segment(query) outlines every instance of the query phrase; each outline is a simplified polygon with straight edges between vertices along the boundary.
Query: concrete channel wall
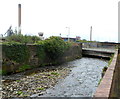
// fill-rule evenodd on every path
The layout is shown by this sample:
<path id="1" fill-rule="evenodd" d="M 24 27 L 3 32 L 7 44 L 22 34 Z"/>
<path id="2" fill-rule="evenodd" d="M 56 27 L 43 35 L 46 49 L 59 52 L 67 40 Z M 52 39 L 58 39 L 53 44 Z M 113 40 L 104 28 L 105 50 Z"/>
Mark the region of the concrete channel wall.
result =
<path id="1" fill-rule="evenodd" d="M 105 99 L 112 97 L 117 97 L 117 98 L 119 97 L 120 99 L 120 48 L 119 51 L 117 49 L 114 55 L 113 59 L 104 76 L 100 84 L 97 89 L 95 94 L 94 95 L 94 99 L 97 99 L 97 97 L 106 97 Z"/>
<path id="2" fill-rule="evenodd" d="M 83 56 L 92 57 L 96 57 L 103 58 L 110 59 L 110 58 L 114 53 L 114 51 L 103 51 L 98 49 L 94 50 L 96 49 L 83 48 L 85 49 L 82 49 L 82 52 Z"/>
<path id="3" fill-rule="evenodd" d="M 48 65 L 52 65 L 56 64 L 54 65 L 60 64 L 64 62 L 67 62 L 73 60 L 77 58 L 81 58 L 82 56 L 82 44 L 76 44 L 78 45 L 74 45 L 69 48 L 69 49 L 64 52 L 63 56 L 62 56 L 55 60 L 52 60 L 47 57 L 47 56 L 46 54 L 44 58 L 39 58 L 39 55 L 38 54 L 36 45 L 26 45 L 28 49 L 27 51 L 29 52 L 29 56 L 26 62 L 24 63 L 25 62 L 21 63 L 23 62 L 20 63 L 13 60 L 12 60 L 8 57 L 7 56 L 4 50 L 5 48 L 5 46 L 3 50 L 2 48 L 2 71 L 6 74 L 7 72 L 7 74 L 19 72 L 22 70 L 20 69 L 29 69 L 35 68 L 41 66 Z M 12 54 L 11 52 L 8 54 Z M 19 56 L 18 54 L 18 58 L 20 58 Z M 16 49 L 15 51 L 17 51 Z M 14 51 L 13 52 L 14 54 Z M 30 68 L 29 67 L 30 65 Z"/>
<path id="4" fill-rule="evenodd" d="M 112 49 L 116 48 L 117 43 L 103 42 L 83 42 L 82 45 L 83 48 L 103 48 Z"/>

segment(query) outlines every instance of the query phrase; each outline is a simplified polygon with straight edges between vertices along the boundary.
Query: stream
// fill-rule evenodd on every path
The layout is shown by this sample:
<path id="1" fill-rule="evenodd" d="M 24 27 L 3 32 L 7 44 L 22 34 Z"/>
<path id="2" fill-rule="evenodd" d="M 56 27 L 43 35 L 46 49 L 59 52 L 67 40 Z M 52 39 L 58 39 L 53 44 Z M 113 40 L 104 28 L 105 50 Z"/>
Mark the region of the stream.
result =
<path id="1" fill-rule="evenodd" d="M 100 59 L 92 58 L 83 57 L 83 58 L 72 61 L 65 64 L 62 64 L 66 66 L 67 65 L 71 70 L 70 74 L 64 79 L 60 79 L 56 85 L 52 88 L 47 89 L 43 95 L 39 95 L 39 93 L 37 94 L 32 95 L 29 97 L 92 97 L 94 94 L 98 86 L 98 84 L 101 78 L 102 69 L 106 66 L 108 65 L 108 61 Z"/>

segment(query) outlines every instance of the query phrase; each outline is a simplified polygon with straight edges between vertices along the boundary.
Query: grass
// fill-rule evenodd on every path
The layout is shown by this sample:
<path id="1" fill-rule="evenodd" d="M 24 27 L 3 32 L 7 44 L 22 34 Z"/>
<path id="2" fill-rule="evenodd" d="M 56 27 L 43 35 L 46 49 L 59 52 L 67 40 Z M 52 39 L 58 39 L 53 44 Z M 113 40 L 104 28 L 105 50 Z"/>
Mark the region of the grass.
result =
<path id="1" fill-rule="evenodd" d="M 110 65 L 113 59 L 114 55 L 113 53 L 111 57 L 110 58 L 110 59 L 108 63 L 108 67 Z"/>
<path id="2" fill-rule="evenodd" d="M 16 82 L 20 82 L 20 80 L 16 80 Z"/>
<path id="3" fill-rule="evenodd" d="M 36 89 L 38 90 L 45 90 L 45 88 L 41 87 L 39 88 Z"/>
<path id="4" fill-rule="evenodd" d="M 17 91 L 18 96 L 19 95 L 23 94 L 23 92 L 21 91 Z"/>
<path id="5" fill-rule="evenodd" d="M 30 65 L 26 65 L 26 64 L 22 66 L 20 67 L 19 68 L 20 73 L 21 72 L 31 68 L 31 66 Z"/>
<path id="6" fill-rule="evenodd" d="M 102 79 L 103 78 L 101 78 L 98 83 L 98 85 L 101 83 Z"/>
<path id="7" fill-rule="evenodd" d="M 60 74 L 56 72 L 51 72 L 52 75 L 54 75 L 58 76 Z"/>

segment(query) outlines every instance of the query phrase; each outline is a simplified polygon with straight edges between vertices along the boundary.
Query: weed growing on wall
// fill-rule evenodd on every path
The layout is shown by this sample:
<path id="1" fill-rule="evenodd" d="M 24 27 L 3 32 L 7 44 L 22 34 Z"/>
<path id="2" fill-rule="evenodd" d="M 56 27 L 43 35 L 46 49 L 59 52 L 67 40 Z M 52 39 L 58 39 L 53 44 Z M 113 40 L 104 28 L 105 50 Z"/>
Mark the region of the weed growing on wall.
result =
<path id="1" fill-rule="evenodd" d="M 110 65 L 113 59 L 114 55 L 115 54 L 112 54 L 108 63 L 108 67 Z"/>

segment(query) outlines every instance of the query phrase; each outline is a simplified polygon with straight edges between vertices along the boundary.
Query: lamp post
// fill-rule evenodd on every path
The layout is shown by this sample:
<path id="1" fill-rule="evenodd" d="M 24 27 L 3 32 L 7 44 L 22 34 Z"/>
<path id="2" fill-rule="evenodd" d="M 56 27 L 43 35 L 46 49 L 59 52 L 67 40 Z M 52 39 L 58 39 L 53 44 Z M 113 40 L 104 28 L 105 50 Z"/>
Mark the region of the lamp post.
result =
<path id="1" fill-rule="evenodd" d="M 70 31 L 70 27 L 65 27 L 68 28 L 68 41 L 69 43 L 69 39 Z"/>

